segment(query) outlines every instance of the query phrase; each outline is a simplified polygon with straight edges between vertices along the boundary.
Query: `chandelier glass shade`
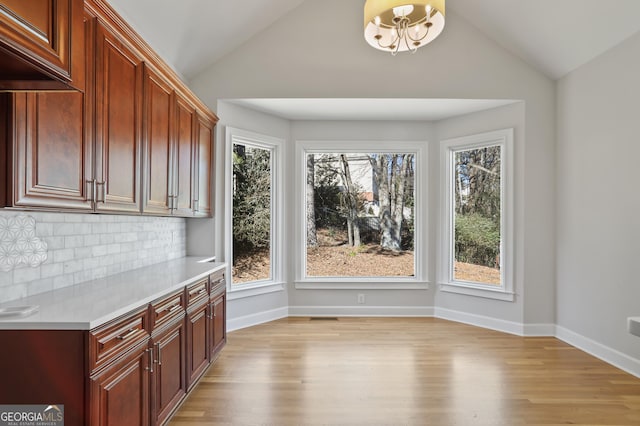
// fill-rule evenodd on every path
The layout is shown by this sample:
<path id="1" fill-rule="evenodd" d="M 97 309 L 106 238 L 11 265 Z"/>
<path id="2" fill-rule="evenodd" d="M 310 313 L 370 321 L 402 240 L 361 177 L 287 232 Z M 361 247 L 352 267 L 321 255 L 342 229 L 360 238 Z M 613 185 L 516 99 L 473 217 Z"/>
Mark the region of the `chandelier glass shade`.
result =
<path id="1" fill-rule="evenodd" d="M 436 38 L 444 30 L 445 18 L 445 0 L 366 0 L 364 8 L 364 36 L 367 42 L 373 47 L 380 50 L 390 52 L 395 55 L 399 52 L 408 51 L 415 52 L 418 48 L 427 44 Z"/>

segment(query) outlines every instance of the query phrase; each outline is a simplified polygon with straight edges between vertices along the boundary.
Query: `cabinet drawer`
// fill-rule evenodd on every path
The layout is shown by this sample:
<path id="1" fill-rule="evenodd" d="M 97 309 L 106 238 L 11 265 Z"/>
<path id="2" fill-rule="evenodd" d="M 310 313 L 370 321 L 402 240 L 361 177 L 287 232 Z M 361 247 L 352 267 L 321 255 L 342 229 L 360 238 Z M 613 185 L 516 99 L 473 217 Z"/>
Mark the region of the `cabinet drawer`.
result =
<path id="1" fill-rule="evenodd" d="M 180 291 L 150 304 L 150 311 L 151 329 L 156 329 L 178 317 L 184 317 L 185 310 L 184 307 L 184 295 L 183 291 Z"/>
<path id="2" fill-rule="evenodd" d="M 186 294 L 188 306 L 190 307 L 200 303 L 200 302 L 208 300 L 208 291 L 207 287 L 209 279 L 207 278 L 196 282 L 186 287 Z"/>
<path id="3" fill-rule="evenodd" d="M 210 275 L 210 288 L 211 288 L 210 292 L 212 295 L 218 293 L 225 288 L 226 284 L 225 276 L 224 272 L 218 272 Z"/>
<path id="4" fill-rule="evenodd" d="M 90 368 L 92 372 L 109 362 L 124 354 L 130 349 L 148 340 L 149 336 L 147 324 L 148 318 L 146 309 L 134 313 L 128 314 L 102 326 L 90 331 L 89 344 L 89 356 Z"/>

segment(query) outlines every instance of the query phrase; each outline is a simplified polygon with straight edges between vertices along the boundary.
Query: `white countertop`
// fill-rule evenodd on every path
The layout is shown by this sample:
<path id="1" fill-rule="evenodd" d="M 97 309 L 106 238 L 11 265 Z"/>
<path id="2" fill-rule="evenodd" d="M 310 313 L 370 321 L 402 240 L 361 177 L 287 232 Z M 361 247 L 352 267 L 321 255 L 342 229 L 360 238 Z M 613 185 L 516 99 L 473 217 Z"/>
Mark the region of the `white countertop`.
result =
<path id="1" fill-rule="evenodd" d="M 0 317 L 0 329 L 9 329 L 88 330 L 101 325 L 124 314 L 147 304 L 225 267 L 225 263 L 206 261 L 201 257 L 186 257 L 121 273 L 100 279 L 0 304 L 0 308 L 30 305 L 38 305 L 38 309 L 35 313 L 22 317 Z"/>

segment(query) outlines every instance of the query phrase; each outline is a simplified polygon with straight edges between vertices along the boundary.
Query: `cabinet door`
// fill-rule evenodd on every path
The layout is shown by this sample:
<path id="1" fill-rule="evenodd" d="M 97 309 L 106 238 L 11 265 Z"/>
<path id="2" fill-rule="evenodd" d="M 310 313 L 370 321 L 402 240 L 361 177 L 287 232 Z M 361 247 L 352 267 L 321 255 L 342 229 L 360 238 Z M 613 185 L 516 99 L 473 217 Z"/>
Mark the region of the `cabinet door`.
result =
<path id="1" fill-rule="evenodd" d="M 188 390 L 195 384 L 195 382 L 205 370 L 209 364 L 209 351 L 207 343 L 207 339 L 209 328 L 207 313 L 208 304 L 206 303 L 194 308 L 193 312 L 188 312 L 187 319 L 187 372 Z"/>
<path id="2" fill-rule="evenodd" d="M 162 424 L 179 404 L 186 393 L 185 343 L 186 345 L 184 317 L 167 330 L 152 339 L 155 356 L 154 362 L 155 366 L 152 375 L 152 424 Z"/>
<path id="3" fill-rule="evenodd" d="M 210 305 L 212 325 L 211 328 L 210 348 L 211 352 L 211 359 L 214 359 L 216 354 L 219 352 L 226 343 L 226 293 L 223 292 L 213 298 Z"/>
<path id="4" fill-rule="evenodd" d="M 104 211 L 136 213 L 140 211 L 140 162 L 141 148 L 140 144 L 142 85 L 142 60 L 136 53 L 104 26 L 98 23 L 96 27 L 95 107 L 96 175 L 96 211 Z"/>
<path id="5" fill-rule="evenodd" d="M 208 217 L 212 216 L 212 183 L 213 169 L 213 148 L 214 136 L 213 132 L 215 123 L 201 114 L 197 114 L 196 134 L 196 192 L 195 190 L 196 199 L 194 204 L 195 216 L 201 216 Z"/>
<path id="6" fill-rule="evenodd" d="M 16 93 L 11 96 L 10 109 L 10 136 L 13 149 L 13 177 L 12 198 L 8 202 L 15 207 L 37 207 L 88 210 L 92 209 L 92 146 L 86 139 L 84 133 L 84 94 L 79 92 L 60 93 L 52 92 L 34 93 Z"/>
<path id="7" fill-rule="evenodd" d="M 102 372 L 90 379 L 90 390 L 91 426 L 133 426 L 149 424 L 149 409 L 150 405 L 149 394 L 149 359 L 152 353 L 144 346 L 133 351 L 128 355 L 115 361 Z"/>
<path id="8" fill-rule="evenodd" d="M 144 153 L 143 158 L 144 166 L 143 213 L 162 215 L 167 215 L 171 214 L 173 192 L 171 163 L 172 157 L 173 139 L 172 134 L 174 117 L 173 98 L 173 90 L 170 84 L 163 79 L 149 67 L 145 67 L 144 78 L 144 101 L 143 112 L 144 122 L 143 141 Z"/>
<path id="9" fill-rule="evenodd" d="M 82 20 L 83 0 L 3 0 L 0 4 L 0 90 L 38 90 L 74 88 L 83 90 L 84 86 L 84 34 L 82 28 Z"/>
<path id="10" fill-rule="evenodd" d="M 175 200 L 174 209 L 174 215 L 189 217 L 194 215 L 195 187 L 195 179 L 194 181 L 196 145 L 195 140 L 195 126 L 196 112 L 195 107 L 182 97 L 177 94 L 176 99 L 176 153 L 174 165 Z"/>

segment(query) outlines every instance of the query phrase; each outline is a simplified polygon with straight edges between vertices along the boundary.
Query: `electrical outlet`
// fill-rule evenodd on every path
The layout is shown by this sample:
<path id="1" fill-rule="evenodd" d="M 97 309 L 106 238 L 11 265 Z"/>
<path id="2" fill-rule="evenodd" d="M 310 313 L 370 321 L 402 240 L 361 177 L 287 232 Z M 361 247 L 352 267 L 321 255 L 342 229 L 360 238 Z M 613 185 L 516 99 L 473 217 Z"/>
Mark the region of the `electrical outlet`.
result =
<path id="1" fill-rule="evenodd" d="M 357 296 L 357 300 L 358 304 L 365 304 L 365 294 L 358 294 Z"/>
<path id="2" fill-rule="evenodd" d="M 632 317 L 628 318 L 628 332 L 636 336 L 640 337 L 640 317 Z"/>

